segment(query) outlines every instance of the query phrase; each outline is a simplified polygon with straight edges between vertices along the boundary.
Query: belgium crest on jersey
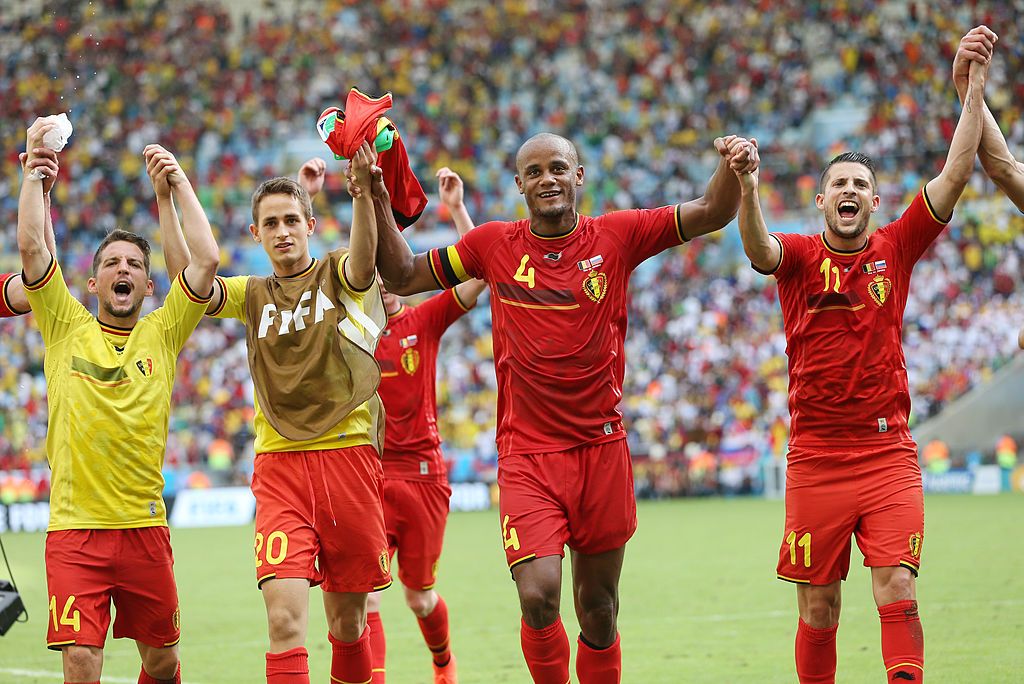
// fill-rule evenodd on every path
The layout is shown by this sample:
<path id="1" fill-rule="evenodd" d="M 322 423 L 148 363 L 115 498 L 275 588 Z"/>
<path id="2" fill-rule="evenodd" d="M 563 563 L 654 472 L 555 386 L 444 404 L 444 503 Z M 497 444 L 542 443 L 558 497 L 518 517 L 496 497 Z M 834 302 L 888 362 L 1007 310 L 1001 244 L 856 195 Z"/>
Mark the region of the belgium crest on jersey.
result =
<path id="1" fill-rule="evenodd" d="M 909 536 L 909 547 L 912 557 L 919 559 L 922 547 L 923 536 L 920 532 L 916 532 Z"/>
<path id="2" fill-rule="evenodd" d="M 587 273 L 582 285 L 582 289 L 588 298 L 595 302 L 601 302 L 607 293 L 607 277 L 605 273 L 596 270 L 603 264 L 603 257 L 599 254 L 588 259 L 582 260 L 577 263 L 577 267 L 583 272 Z"/>
<path id="3" fill-rule="evenodd" d="M 410 347 L 404 351 L 401 357 L 401 363 L 402 367 L 408 375 L 414 375 L 416 372 L 420 364 L 420 356 L 417 350 Z"/>
<path id="4" fill-rule="evenodd" d="M 378 563 L 381 571 L 384 576 L 389 575 L 390 564 L 390 560 L 388 550 L 384 548 L 380 553 L 378 557 Z"/>
<path id="5" fill-rule="evenodd" d="M 892 291 L 892 283 L 890 279 L 880 275 L 875 275 L 873 280 L 868 284 L 868 290 L 871 297 L 878 306 L 882 306 L 888 299 Z"/>

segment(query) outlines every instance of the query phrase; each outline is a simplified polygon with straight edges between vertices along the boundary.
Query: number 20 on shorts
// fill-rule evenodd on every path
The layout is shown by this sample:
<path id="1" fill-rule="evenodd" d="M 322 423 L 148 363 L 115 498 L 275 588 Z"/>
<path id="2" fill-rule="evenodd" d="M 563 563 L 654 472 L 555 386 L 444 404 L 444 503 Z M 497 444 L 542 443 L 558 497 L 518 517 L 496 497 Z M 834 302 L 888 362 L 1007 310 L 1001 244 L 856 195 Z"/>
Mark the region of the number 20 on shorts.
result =
<path id="1" fill-rule="evenodd" d="M 263 533 L 257 532 L 255 536 L 255 562 L 257 568 L 263 566 L 263 559 L 261 559 L 261 553 L 266 545 L 265 560 L 270 565 L 278 565 L 287 557 L 288 541 L 288 537 L 284 532 L 277 530 L 264 537 Z"/>
<path id="2" fill-rule="evenodd" d="M 802 550 L 802 563 L 805 568 L 811 568 L 811 535 L 808 531 L 798 538 L 797 531 L 790 531 L 786 538 L 786 542 L 789 544 L 791 565 L 799 565 L 798 558 L 798 548 Z"/>

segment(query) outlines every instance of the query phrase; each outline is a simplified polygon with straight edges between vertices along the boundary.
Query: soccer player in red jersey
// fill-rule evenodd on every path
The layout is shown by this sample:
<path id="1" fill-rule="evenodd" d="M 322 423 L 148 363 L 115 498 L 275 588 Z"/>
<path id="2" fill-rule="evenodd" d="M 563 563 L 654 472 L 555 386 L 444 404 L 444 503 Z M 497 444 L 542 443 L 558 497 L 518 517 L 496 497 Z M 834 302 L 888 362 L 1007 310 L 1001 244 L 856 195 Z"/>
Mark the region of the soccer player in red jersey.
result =
<path id="1" fill-rule="evenodd" d="M 99 684 L 104 646 L 114 603 L 113 637 L 135 639 L 142 659 L 139 684 L 181 683 L 177 645 L 180 634 L 178 604 L 161 478 L 177 354 L 205 312 L 218 263 L 218 249 L 200 203 L 173 156 L 158 146 L 146 147 L 147 169 L 160 203 L 175 194 L 182 206 L 185 244 L 192 256 L 190 265 L 175 277 L 163 306 L 142 317 L 142 301 L 153 293 L 149 243 L 138 235 L 124 231 L 110 232 L 96 251 L 88 287 L 100 304 L 95 318 L 69 291 L 46 235 L 46 183 L 25 172 L 19 197 L 18 245 L 23 267 L 23 288 L 46 347 L 45 370 L 49 408 L 47 456 L 53 476 L 45 555 L 49 604 L 47 647 L 61 651 L 65 682 Z M 40 152 L 43 138 L 54 125 L 39 119 L 28 129 L 28 168 Z"/>
<path id="2" fill-rule="evenodd" d="M 622 397 L 627 284 L 631 272 L 648 257 L 725 226 L 737 212 L 740 188 L 732 168 L 744 172 L 757 167 L 757 151 L 747 140 L 733 136 L 714 141 L 721 158 L 703 196 L 687 203 L 647 210 L 618 211 L 597 218 L 576 213 L 577 190 L 584 184 L 584 169 L 572 142 L 545 132 L 526 141 L 516 154 L 516 183 L 526 202 L 530 218 L 511 222 L 492 221 L 473 229 L 455 245 L 414 256 L 379 201 L 379 268 L 388 290 L 404 295 L 482 278 L 490 286 L 495 360 L 499 392 L 497 437 L 500 528 L 507 561 L 517 586 L 522 611 L 521 644 L 534 682 L 565 684 L 569 678 L 569 644 L 559 613 L 563 547 L 571 548 L 575 608 L 581 628 L 575 671 L 583 684 L 621 681 L 621 654 L 617 629 L 618 585 L 625 545 L 637 527 L 631 463 L 618 405 Z"/>
<path id="3" fill-rule="evenodd" d="M 436 391 L 436 363 L 440 339 L 448 327 L 473 307 L 486 284 L 476 278 L 433 296 L 417 306 L 405 305 L 397 295 L 384 291 L 384 303 L 390 320 L 375 355 L 381 366 L 381 383 L 378 390 L 387 415 L 383 461 L 385 481 L 384 505 L 390 553 L 399 555 L 399 576 L 408 606 L 416 616 L 424 640 L 432 653 L 435 684 L 455 684 L 457 680 L 455 659 L 451 651 L 447 604 L 434 588 L 451 495 L 437 427 Z M 437 172 L 440 200 L 449 210 L 460 237 L 474 226 L 463 202 L 463 181 L 456 173 L 444 167 Z M 380 595 L 371 593 L 368 604 L 374 671 L 373 684 L 385 683 L 385 634 L 379 611 Z"/>
<path id="4" fill-rule="evenodd" d="M 41 146 L 35 152 L 33 159 L 29 161 L 27 152 L 19 153 L 19 160 L 25 173 L 37 171 L 43 176 L 42 183 L 44 210 L 44 239 L 47 247 L 53 255 L 57 253 L 50 209 L 50 193 L 59 172 L 59 163 L 57 154 L 54 150 Z M 19 316 L 29 312 L 30 306 L 24 289 L 21 273 L 2 273 L 0 277 L 0 318 Z"/>
<path id="5" fill-rule="evenodd" d="M 825 216 L 825 232 L 814 236 L 768 233 L 757 198 L 757 173 L 738 174 L 744 191 L 738 222 L 745 250 L 755 270 L 776 277 L 785 325 L 789 361 L 791 429 L 786 486 L 786 519 L 777 567 L 778 578 L 796 583 L 799 618 L 794 655 L 800 683 L 835 682 L 836 638 L 841 602 L 841 580 L 848 576 L 852 535 L 865 557 L 880 618 L 883 661 L 889 682 L 923 681 L 924 645 L 914 583 L 920 567 L 924 527 L 923 493 L 917 450 L 907 425 L 911 401 L 900 335 L 912 268 L 949 221 L 955 205 L 971 175 L 984 121 L 983 93 L 991 46 L 973 55 L 962 112 L 942 172 L 925 185 L 899 219 L 871 233 L 869 219 L 880 203 L 872 160 L 860 153 L 845 153 L 834 158 L 823 171 L 816 203 Z"/>

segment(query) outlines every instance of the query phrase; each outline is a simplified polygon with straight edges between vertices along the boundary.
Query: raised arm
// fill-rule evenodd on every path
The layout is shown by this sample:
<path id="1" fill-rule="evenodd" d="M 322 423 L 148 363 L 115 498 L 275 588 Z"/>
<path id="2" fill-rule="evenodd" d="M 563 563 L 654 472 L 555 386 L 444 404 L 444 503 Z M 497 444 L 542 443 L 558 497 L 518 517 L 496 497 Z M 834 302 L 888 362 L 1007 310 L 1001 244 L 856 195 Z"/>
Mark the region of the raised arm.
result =
<path id="1" fill-rule="evenodd" d="M 34 149 L 35 157 L 30 163 L 28 159 L 28 153 L 20 153 L 19 158 L 24 174 L 37 173 L 43 175 L 42 184 L 44 209 L 44 242 L 50 253 L 56 256 L 55 238 L 50 209 L 50 193 L 59 172 L 59 164 L 57 154 L 53 149 L 43 147 Z M 13 313 L 26 313 L 32 309 L 25 292 L 22 279 L 20 274 L 15 274 L 7 281 L 5 286 L 6 290 L 3 294 Z"/>
<path id="2" fill-rule="evenodd" d="M 1024 212 L 1024 165 L 1013 157 L 1001 130 L 986 104 L 984 108 L 984 125 L 978 155 L 985 172 L 1000 189 L 1020 210 Z M 994 45 L 998 38 L 987 26 L 978 26 L 971 30 L 962 38 L 953 63 L 953 80 L 959 97 L 962 103 L 968 89 L 970 65 L 974 61 L 985 65 L 991 56 Z"/>
<path id="3" fill-rule="evenodd" d="M 26 149 L 27 153 L 26 165 L 19 196 L 17 238 L 24 276 L 31 283 L 37 282 L 45 276 L 54 256 L 47 244 L 46 237 L 46 203 L 44 199 L 44 182 L 27 170 L 41 154 L 38 150 L 43 147 L 43 136 L 49 131 L 55 128 L 55 124 L 37 118 L 28 129 Z"/>
<path id="4" fill-rule="evenodd" d="M 756 170 L 752 172 L 734 172 L 741 187 L 741 198 L 738 216 L 739 231 L 746 255 L 756 269 L 763 273 L 773 273 L 778 267 L 782 255 L 780 243 L 769 234 L 759 202 L 759 174 Z M 750 142 L 756 147 L 756 139 Z"/>
<path id="5" fill-rule="evenodd" d="M 348 187 L 353 198 L 353 215 L 350 234 L 349 257 L 344 261 L 345 276 L 349 284 L 357 290 L 364 290 L 370 287 L 375 277 L 378 234 L 371 188 L 373 177 L 381 174 L 380 168 L 376 166 L 376 151 L 369 142 L 364 142 L 350 162 Z"/>
<path id="6" fill-rule="evenodd" d="M 171 194 L 181 209 L 181 226 L 184 244 L 184 256 L 187 260 L 184 270 L 184 277 L 190 288 L 202 297 L 212 292 L 214 279 L 219 263 L 219 250 L 207 217 L 191 185 L 174 156 L 160 145 L 148 145 L 145 151 L 148 171 L 152 165 L 151 177 L 155 188 L 165 182 L 169 185 Z M 176 265 L 181 265 L 183 256 L 180 252 L 171 256 Z M 167 208 L 174 213 L 174 203 L 167 203 Z M 165 228 L 162 215 L 161 220 L 161 231 Z M 170 272 L 172 268 L 170 261 L 168 267 Z"/>
<path id="7" fill-rule="evenodd" d="M 700 197 L 680 205 L 680 222 L 685 238 L 690 239 L 721 229 L 736 216 L 740 200 L 740 186 L 735 171 L 751 172 L 758 167 L 757 149 L 745 139 L 737 136 L 728 136 L 724 138 L 716 138 L 714 144 L 720 155 L 719 164 L 709 180 L 704 194 Z"/>
<path id="8" fill-rule="evenodd" d="M 381 179 L 375 180 L 372 190 L 374 209 L 378 231 L 377 254 L 377 267 L 388 291 L 395 294 L 404 296 L 438 289 L 438 284 L 431 272 L 427 253 L 414 255 L 396 223 L 392 212 L 389 192 Z"/>
<path id="9" fill-rule="evenodd" d="M 447 167 L 443 167 L 435 173 L 438 180 L 439 196 L 442 202 L 448 209 L 460 238 L 473 229 L 474 224 L 464 204 L 464 183 L 458 174 Z M 476 305 L 479 296 L 486 287 L 485 281 L 478 279 L 472 279 L 456 286 L 455 291 L 458 299 L 467 308 L 471 308 Z"/>
<path id="10" fill-rule="evenodd" d="M 57 255 L 55 236 L 51 215 L 50 194 L 59 174 L 59 164 L 58 155 L 55 150 L 45 147 L 41 147 L 33 150 L 35 157 L 30 164 L 28 160 L 28 152 L 19 153 L 19 160 L 23 168 L 23 172 L 35 172 L 43 175 L 43 187 L 45 210 L 45 232 L 44 236 L 46 244 L 51 253 Z"/>
<path id="11" fill-rule="evenodd" d="M 955 205 L 967 184 L 974 169 L 974 161 L 982 135 L 985 118 L 984 92 L 989 62 L 970 61 L 968 86 L 964 95 L 961 114 L 955 130 L 945 164 L 940 174 L 926 184 L 926 192 L 932 208 L 942 220 L 951 216 Z"/>
<path id="12" fill-rule="evenodd" d="M 168 178 L 170 170 L 161 166 L 167 152 L 161 146 L 153 144 L 146 147 L 144 153 L 148 174 L 154 189 L 157 201 L 161 243 L 169 278 L 172 282 L 190 263 L 191 257 L 183 235 L 177 212 L 173 200 L 171 188 Z"/>

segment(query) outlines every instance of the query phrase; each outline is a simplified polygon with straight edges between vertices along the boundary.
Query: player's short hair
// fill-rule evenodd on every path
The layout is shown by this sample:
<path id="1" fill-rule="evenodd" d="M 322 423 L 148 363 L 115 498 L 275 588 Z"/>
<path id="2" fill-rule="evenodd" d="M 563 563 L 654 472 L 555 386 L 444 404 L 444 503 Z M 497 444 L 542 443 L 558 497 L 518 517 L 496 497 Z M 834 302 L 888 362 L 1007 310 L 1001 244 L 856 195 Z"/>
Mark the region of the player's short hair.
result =
<path id="1" fill-rule="evenodd" d="M 580 155 L 574 143 L 570 140 L 562 136 L 548 132 L 543 132 L 535 135 L 524 141 L 517 151 L 515 158 L 515 166 L 518 171 L 524 150 L 532 144 L 543 141 L 548 142 L 552 142 L 563 147 L 572 161 L 576 166 L 580 166 Z"/>
<path id="2" fill-rule="evenodd" d="M 305 188 L 293 179 L 286 177 L 277 177 L 263 182 L 258 186 L 252 197 L 251 207 L 253 223 L 258 224 L 257 212 L 260 201 L 268 195 L 281 194 L 288 195 L 298 200 L 307 222 L 312 216 L 312 210 L 311 199 Z"/>
<path id="3" fill-rule="evenodd" d="M 120 229 L 115 229 L 108 234 L 100 244 L 95 253 L 92 264 L 92 274 L 95 278 L 100 262 L 102 253 L 109 244 L 121 241 L 130 243 L 136 245 L 141 251 L 143 255 L 145 269 L 147 276 L 150 274 L 151 254 L 151 247 L 148 241 L 138 234 L 128 231 Z"/>
<path id="4" fill-rule="evenodd" d="M 819 181 L 819 192 L 824 193 L 826 178 L 831 167 L 836 164 L 846 162 L 864 165 L 870 172 L 872 186 L 872 190 L 877 190 L 877 184 L 874 161 L 868 155 L 858 152 L 844 152 L 831 159 L 822 172 Z"/>

